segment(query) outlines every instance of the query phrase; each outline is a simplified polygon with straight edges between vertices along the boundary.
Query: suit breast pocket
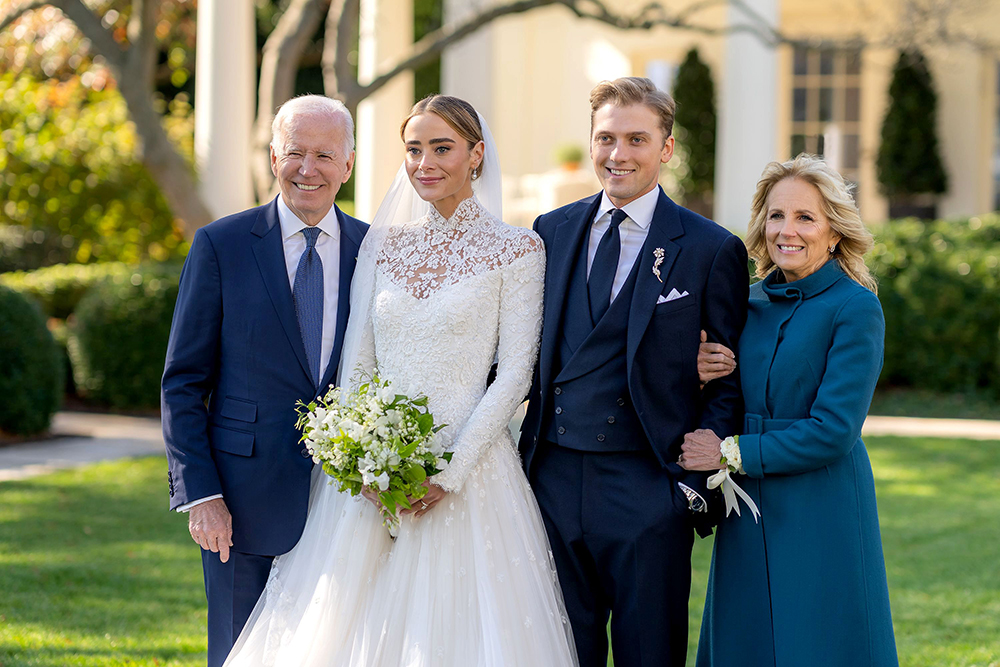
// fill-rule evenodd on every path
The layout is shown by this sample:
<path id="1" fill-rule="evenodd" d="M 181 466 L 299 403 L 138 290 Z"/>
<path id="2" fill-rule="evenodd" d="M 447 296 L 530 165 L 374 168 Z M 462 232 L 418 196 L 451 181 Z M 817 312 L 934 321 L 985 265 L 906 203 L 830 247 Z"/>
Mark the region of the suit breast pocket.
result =
<path id="1" fill-rule="evenodd" d="M 657 304 L 654 309 L 653 316 L 661 316 L 665 314 L 671 314 L 675 315 L 692 308 L 692 312 L 697 313 L 697 307 L 699 303 L 697 295 L 689 295 L 687 296 Z"/>
<path id="2" fill-rule="evenodd" d="M 252 456 L 255 437 L 255 433 L 232 429 L 216 425 L 211 425 L 210 430 L 211 448 L 221 451 L 236 455 L 247 457 Z"/>

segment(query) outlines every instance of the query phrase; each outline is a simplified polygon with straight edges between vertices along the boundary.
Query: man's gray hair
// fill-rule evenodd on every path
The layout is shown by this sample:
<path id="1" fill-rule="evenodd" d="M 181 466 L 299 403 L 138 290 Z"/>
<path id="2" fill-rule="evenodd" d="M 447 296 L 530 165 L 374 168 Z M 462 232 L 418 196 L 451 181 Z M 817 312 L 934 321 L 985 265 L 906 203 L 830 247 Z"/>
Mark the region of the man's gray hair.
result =
<path id="1" fill-rule="evenodd" d="M 272 122 L 272 134 L 271 145 L 278 153 L 286 129 L 296 116 L 307 115 L 325 117 L 342 122 L 345 132 L 344 156 L 348 155 L 355 149 L 354 128 L 354 121 L 348 109 L 341 101 L 324 96 L 311 94 L 292 98 L 280 106 Z"/>

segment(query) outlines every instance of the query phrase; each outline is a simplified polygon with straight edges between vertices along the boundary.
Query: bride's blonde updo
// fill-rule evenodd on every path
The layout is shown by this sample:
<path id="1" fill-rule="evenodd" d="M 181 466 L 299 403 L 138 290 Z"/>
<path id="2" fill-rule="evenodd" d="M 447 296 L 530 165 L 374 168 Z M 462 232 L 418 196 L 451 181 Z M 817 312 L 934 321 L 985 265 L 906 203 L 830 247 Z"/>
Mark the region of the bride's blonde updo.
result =
<path id="1" fill-rule="evenodd" d="M 401 124 L 400 135 L 405 141 L 404 132 L 409 121 L 416 116 L 426 113 L 433 113 L 441 118 L 467 142 L 470 151 L 477 143 L 484 141 L 478 114 L 471 104 L 457 97 L 435 94 L 424 98 L 415 104 L 408 115 Z M 477 179 L 481 176 L 485 160 L 481 162 L 472 172 L 473 179 Z"/>

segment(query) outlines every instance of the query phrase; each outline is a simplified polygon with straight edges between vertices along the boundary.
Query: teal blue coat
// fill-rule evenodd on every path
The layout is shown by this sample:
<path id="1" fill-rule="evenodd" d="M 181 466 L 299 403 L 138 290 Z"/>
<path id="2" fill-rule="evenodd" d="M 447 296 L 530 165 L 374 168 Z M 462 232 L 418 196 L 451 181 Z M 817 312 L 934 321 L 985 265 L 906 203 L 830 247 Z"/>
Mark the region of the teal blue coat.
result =
<path id="1" fill-rule="evenodd" d="M 723 520 L 717 530 L 697 662 L 698 667 L 881 667 L 898 665 L 893 632 L 871 466 L 860 434 L 882 364 L 885 323 L 877 296 L 845 275 L 834 260 L 811 275 L 790 283 L 781 283 L 778 270 L 751 288 L 748 320 L 740 341 L 738 357 L 747 416 L 739 442 L 746 475 L 735 475 L 736 481 L 751 495 L 762 513 L 758 524 L 746 509 Z"/>

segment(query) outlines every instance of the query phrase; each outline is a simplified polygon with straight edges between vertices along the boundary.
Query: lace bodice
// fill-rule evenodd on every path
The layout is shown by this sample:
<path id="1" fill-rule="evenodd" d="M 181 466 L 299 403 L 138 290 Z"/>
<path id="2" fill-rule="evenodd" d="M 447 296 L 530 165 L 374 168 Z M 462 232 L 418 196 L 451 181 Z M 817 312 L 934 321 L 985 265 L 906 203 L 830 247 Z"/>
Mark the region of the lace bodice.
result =
<path id="1" fill-rule="evenodd" d="M 474 197 L 463 201 L 449 220 L 432 208 L 430 214 L 412 223 L 389 229 L 377 255 L 375 285 L 359 357 L 363 368 L 370 371 L 377 361 L 380 374 L 396 383 L 409 394 L 425 393 L 436 421 L 448 424 L 442 434 L 451 439 L 452 461 L 448 469 L 432 480 L 447 490 L 457 492 L 488 446 L 514 447 L 507 424 L 529 389 L 540 333 L 545 256 L 541 240 L 530 230 L 509 226 L 494 218 Z M 497 377 L 487 390 L 486 381 L 494 359 L 498 362 Z"/>

